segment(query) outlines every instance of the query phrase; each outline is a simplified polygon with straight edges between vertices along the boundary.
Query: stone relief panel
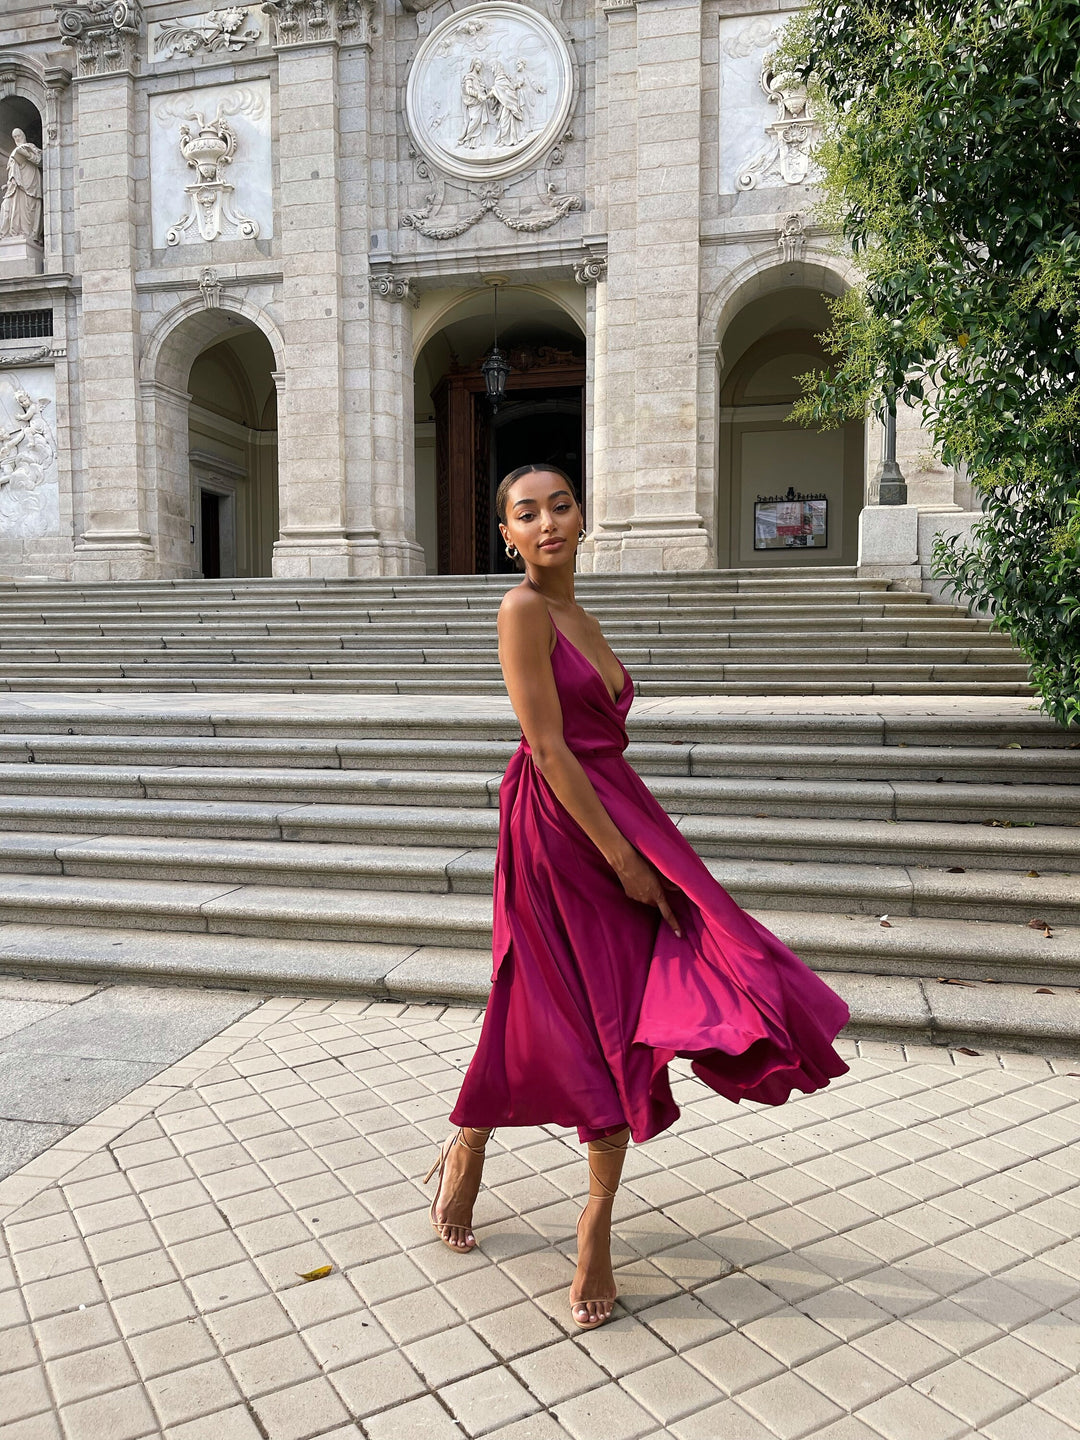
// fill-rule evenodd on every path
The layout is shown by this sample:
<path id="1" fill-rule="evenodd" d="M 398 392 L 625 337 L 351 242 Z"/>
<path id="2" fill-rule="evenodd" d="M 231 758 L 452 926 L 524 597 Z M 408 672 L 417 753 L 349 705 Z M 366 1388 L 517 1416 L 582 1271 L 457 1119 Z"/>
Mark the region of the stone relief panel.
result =
<path id="1" fill-rule="evenodd" d="M 214 9 L 197 16 L 187 16 L 152 23 L 148 29 L 148 50 L 151 63 L 159 64 L 178 59 L 211 57 L 224 58 L 269 42 L 269 17 L 255 4 Z"/>
<path id="2" fill-rule="evenodd" d="M 5 541 L 34 539 L 59 533 L 59 496 L 57 449 L 53 415 L 55 408 L 55 372 L 50 366 L 0 371 L 0 547 Z"/>
<path id="3" fill-rule="evenodd" d="M 234 86 L 209 87 L 151 100 L 151 198 L 153 245 L 159 248 L 224 239 L 268 237 L 273 234 L 270 85 L 265 79 Z"/>
<path id="4" fill-rule="evenodd" d="M 444 174 L 467 180 L 498 180 L 535 164 L 564 133 L 574 101 L 574 65 L 566 42 L 553 24 L 537 12 L 506 0 L 490 0 L 447 17 L 422 41 L 409 72 L 406 93 L 406 121 L 416 148 Z"/>
<path id="5" fill-rule="evenodd" d="M 819 133 L 810 111 L 805 90 L 777 71 L 773 61 L 773 51 L 788 16 L 748 19 L 740 17 L 720 21 L 720 102 L 719 193 L 732 195 L 755 189 L 779 189 L 814 181 L 812 152 Z"/>

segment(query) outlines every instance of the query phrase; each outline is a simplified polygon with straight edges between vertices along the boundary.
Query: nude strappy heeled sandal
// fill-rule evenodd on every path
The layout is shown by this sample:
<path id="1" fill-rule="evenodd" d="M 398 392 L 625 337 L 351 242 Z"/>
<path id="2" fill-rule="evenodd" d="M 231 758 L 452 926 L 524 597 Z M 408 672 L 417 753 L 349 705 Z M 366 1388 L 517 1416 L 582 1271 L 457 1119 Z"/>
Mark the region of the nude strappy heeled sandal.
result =
<path id="1" fill-rule="evenodd" d="M 592 1202 L 612 1204 L 615 1199 L 629 1138 L 628 1129 L 620 1142 L 612 1143 L 608 1137 L 588 1143 L 588 1159 L 590 1182 L 589 1196 L 578 1218 L 578 1228 Z M 615 1303 L 614 1299 L 593 1300 L 586 1297 L 575 1302 L 570 1297 L 571 1316 L 578 1328 L 585 1330 L 595 1330 L 610 1318 Z M 594 1157 L 609 1155 L 613 1157 L 605 1175 L 599 1174 L 594 1164 Z M 590 1317 L 588 1308 L 590 1304 L 608 1306 L 607 1312 Z M 594 1184 L 599 1188 L 594 1191 Z"/>
<path id="2" fill-rule="evenodd" d="M 461 1127 L 449 1137 L 440 1148 L 438 1156 L 425 1176 L 423 1182 L 426 1186 L 438 1170 L 438 1182 L 429 1209 L 429 1217 L 433 1228 L 444 1244 L 455 1253 L 464 1254 L 475 1248 L 476 1240 L 470 1227 L 437 1220 L 435 1212 L 440 1193 L 446 1160 L 452 1147 L 457 1143 L 473 1154 L 484 1155 L 486 1144 L 494 1132 L 494 1127 L 487 1129 L 468 1127 L 476 1135 L 484 1134 L 483 1142 L 478 1146 L 471 1144 L 465 1137 L 465 1127 Z M 454 1245 L 449 1241 L 447 1231 L 461 1227 L 472 1240 L 472 1244 Z"/>

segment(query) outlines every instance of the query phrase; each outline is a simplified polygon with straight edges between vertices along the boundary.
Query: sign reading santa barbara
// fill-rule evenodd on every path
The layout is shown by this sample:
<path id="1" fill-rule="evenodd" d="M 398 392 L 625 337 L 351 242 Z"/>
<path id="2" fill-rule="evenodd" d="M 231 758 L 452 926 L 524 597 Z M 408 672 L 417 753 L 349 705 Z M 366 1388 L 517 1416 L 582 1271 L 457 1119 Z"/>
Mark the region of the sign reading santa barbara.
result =
<path id="1" fill-rule="evenodd" d="M 417 148 L 443 173 L 469 180 L 498 179 L 533 165 L 562 137 L 574 104 L 574 65 L 565 40 L 547 18 L 519 4 L 492 0 L 454 13 L 431 31 L 419 48 L 409 74 L 406 91 L 406 121 Z"/>

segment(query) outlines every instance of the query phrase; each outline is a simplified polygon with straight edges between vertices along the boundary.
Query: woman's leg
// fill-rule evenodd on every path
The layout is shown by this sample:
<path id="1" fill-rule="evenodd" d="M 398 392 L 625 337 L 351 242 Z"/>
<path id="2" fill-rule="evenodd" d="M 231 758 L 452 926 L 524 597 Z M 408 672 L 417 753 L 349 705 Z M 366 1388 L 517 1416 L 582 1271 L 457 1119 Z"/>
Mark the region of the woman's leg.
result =
<path id="1" fill-rule="evenodd" d="M 610 1254 L 611 1218 L 613 1202 L 618 1188 L 630 1132 L 628 1127 L 611 1135 L 588 1142 L 589 1198 L 578 1223 L 578 1265 L 570 1290 L 570 1301 L 575 1321 L 587 1327 L 602 1323 L 611 1314 L 616 1294 Z"/>
<path id="2" fill-rule="evenodd" d="M 431 1213 L 443 1239 L 452 1248 L 464 1251 L 474 1248 L 476 1242 L 471 1227 L 473 1207 L 480 1187 L 484 1158 L 484 1148 L 492 1130 L 462 1126 L 458 1131 L 446 1155 L 445 1165 Z"/>

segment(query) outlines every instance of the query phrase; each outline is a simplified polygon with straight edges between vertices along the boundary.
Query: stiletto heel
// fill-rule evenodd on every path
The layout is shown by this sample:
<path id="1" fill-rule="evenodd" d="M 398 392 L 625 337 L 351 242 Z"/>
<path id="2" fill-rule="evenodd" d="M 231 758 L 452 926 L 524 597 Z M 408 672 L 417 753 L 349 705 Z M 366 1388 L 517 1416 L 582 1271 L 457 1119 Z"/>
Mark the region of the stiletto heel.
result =
<path id="1" fill-rule="evenodd" d="M 591 1202 L 612 1204 L 615 1199 L 629 1138 L 628 1129 L 620 1141 L 613 1143 L 606 1137 L 598 1141 L 588 1142 L 588 1159 L 590 1182 L 589 1196 L 579 1216 L 577 1224 L 578 1230 Z M 585 1330 L 597 1329 L 610 1318 L 615 1302 L 615 1298 L 592 1300 L 587 1298 L 576 1301 L 569 1297 L 571 1316 L 578 1328 Z M 594 1165 L 594 1156 L 614 1155 L 607 1177 L 598 1173 Z M 590 1304 L 609 1306 L 605 1314 L 590 1316 L 588 1308 Z M 594 1183 L 600 1188 L 597 1192 L 592 1189 Z M 579 1311 L 583 1312 L 583 1317 L 579 1318 Z"/>
<path id="2" fill-rule="evenodd" d="M 439 1198 L 447 1157 L 456 1142 L 473 1154 L 484 1155 L 487 1141 L 494 1132 L 494 1126 L 484 1131 L 470 1127 L 475 1135 L 484 1134 L 483 1143 L 478 1146 L 471 1144 L 465 1135 L 465 1127 L 461 1127 L 443 1143 L 438 1154 L 424 1178 L 424 1185 L 428 1184 L 438 1170 L 438 1182 L 429 1209 L 430 1222 L 442 1242 L 455 1253 L 463 1254 L 475 1248 L 476 1242 L 470 1227 L 437 1220 L 436 1209 Z M 448 1232 L 453 1229 L 464 1229 L 473 1242 L 465 1245 L 453 1245 L 448 1237 Z"/>

